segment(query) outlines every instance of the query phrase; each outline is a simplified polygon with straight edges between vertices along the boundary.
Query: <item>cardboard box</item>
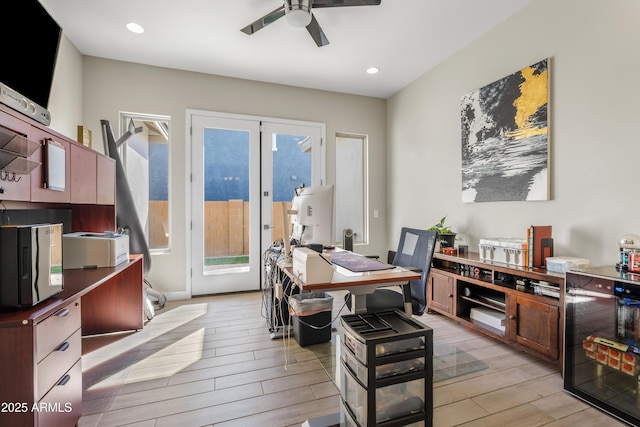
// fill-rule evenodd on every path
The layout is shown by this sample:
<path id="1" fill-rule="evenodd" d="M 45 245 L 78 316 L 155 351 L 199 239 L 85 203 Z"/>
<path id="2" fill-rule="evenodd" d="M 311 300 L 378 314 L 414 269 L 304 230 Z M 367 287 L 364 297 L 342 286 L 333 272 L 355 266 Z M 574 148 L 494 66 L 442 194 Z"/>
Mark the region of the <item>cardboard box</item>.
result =
<path id="1" fill-rule="evenodd" d="M 633 363 L 628 363 L 622 362 L 620 370 L 625 374 L 634 376 L 638 374 L 639 370 L 637 364 Z"/>
<path id="2" fill-rule="evenodd" d="M 63 235 L 63 269 L 70 269 L 92 268 L 107 267 L 114 267 L 128 260 L 129 258 L 129 236 L 124 234 L 104 233 L 76 232 Z"/>

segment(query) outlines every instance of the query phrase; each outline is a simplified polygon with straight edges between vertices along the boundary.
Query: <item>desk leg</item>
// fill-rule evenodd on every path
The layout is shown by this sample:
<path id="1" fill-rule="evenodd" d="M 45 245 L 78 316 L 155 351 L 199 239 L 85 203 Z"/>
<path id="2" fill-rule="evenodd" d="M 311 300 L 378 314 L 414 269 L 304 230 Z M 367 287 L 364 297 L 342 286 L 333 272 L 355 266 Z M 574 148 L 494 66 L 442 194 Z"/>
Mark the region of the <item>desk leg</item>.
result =
<path id="1" fill-rule="evenodd" d="M 407 284 L 402 285 L 404 304 L 405 313 L 410 316 L 412 315 L 413 311 L 412 305 L 411 290 L 410 283 L 405 283 Z"/>
<path id="2" fill-rule="evenodd" d="M 354 314 L 357 314 L 366 313 L 367 311 L 366 299 L 367 295 L 366 294 L 358 295 L 352 293 L 351 296 L 353 311 Z"/>

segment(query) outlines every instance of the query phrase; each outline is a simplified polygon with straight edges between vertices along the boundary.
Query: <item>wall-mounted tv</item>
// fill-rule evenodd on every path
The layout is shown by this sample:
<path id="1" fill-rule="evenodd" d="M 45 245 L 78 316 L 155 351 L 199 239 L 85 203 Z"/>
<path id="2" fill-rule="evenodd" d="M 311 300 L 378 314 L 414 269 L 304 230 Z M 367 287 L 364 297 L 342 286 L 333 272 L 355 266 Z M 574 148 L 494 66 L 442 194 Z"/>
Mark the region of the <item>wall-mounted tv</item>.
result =
<path id="1" fill-rule="evenodd" d="M 44 108 L 48 108 L 48 105 L 62 29 L 37 0 L 11 0 L 4 4 L 3 18 L 0 27 L 0 33 L 4 42 L 0 50 L 3 60 L 0 69 L 0 82 Z"/>

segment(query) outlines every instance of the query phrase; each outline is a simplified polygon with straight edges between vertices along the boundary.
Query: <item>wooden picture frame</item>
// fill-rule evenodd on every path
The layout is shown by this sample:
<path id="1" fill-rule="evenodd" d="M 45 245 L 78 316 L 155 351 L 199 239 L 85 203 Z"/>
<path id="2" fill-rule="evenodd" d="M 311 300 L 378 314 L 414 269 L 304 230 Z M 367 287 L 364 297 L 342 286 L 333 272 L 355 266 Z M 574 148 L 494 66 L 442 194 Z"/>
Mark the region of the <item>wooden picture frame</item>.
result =
<path id="1" fill-rule="evenodd" d="M 77 142 L 87 147 L 91 148 L 92 141 L 92 134 L 91 130 L 83 126 L 78 125 L 77 130 Z"/>

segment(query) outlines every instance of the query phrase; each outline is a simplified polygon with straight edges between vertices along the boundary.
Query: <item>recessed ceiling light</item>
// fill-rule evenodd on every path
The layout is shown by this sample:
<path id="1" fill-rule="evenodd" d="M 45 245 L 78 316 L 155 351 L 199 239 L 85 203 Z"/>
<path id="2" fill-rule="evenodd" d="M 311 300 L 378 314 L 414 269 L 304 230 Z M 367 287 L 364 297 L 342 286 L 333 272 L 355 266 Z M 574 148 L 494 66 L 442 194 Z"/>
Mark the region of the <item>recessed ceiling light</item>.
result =
<path id="1" fill-rule="evenodd" d="M 144 33 L 144 28 L 140 25 L 136 23 L 132 22 L 126 24 L 127 29 L 132 32 L 138 34 Z"/>
<path id="2" fill-rule="evenodd" d="M 369 67 L 366 72 L 369 74 L 376 74 L 381 70 L 377 67 Z"/>

